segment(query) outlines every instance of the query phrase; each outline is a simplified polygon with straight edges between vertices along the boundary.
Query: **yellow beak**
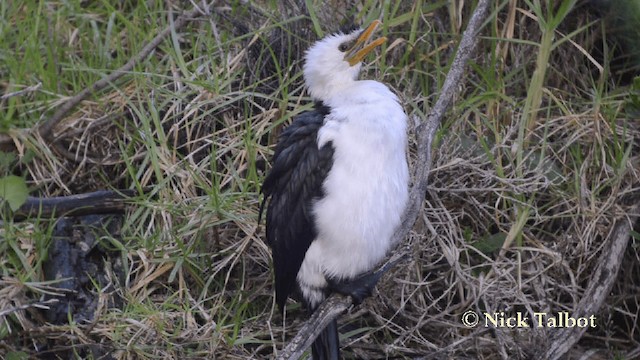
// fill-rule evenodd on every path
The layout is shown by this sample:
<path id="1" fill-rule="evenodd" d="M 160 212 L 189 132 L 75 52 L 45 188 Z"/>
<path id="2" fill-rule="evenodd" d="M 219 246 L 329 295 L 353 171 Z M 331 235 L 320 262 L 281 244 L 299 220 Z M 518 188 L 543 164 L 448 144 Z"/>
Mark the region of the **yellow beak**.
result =
<path id="1" fill-rule="evenodd" d="M 378 27 L 382 23 L 378 20 L 375 20 L 367 27 L 357 39 L 355 44 L 346 54 L 344 58 L 351 66 L 353 66 L 361 62 L 364 57 L 369 53 L 376 47 L 383 44 L 388 39 L 385 37 L 381 37 L 369 42 L 373 34 Z"/>

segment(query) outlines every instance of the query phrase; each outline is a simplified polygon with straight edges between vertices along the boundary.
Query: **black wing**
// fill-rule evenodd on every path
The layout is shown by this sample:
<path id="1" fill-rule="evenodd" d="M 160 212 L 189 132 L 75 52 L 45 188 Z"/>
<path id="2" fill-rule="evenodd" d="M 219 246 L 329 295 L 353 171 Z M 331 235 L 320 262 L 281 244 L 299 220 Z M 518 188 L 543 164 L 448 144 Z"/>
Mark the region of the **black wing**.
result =
<path id="1" fill-rule="evenodd" d="M 288 297 L 295 288 L 297 275 L 307 250 L 317 234 L 311 207 L 313 200 L 323 196 L 322 185 L 332 165 L 334 149 L 330 142 L 318 149 L 317 138 L 318 130 L 323 124 L 324 118 L 329 110 L 323 106 L 316 106 L 315 110 L 304 113 L 295 118 L 293 122 L 280 136 L 272 161 L 273 165 L 262 186 L 264 197 L 260 210 L 260 218 L 266 203 L 266 231 L 267 243 L 272 249 L 273 264 L 275 276 L 276 301 L 282 311 Z"/>

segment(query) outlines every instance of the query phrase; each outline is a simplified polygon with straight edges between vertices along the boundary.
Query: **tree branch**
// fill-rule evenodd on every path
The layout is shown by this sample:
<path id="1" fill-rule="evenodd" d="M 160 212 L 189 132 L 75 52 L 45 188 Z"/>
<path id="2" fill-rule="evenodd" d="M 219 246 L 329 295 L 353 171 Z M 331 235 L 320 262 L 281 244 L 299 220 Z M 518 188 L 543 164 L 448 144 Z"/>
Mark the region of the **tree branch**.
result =
<path id="1" fill-rule="evenodd" d="M 615 281 L 631 236 L 634 224 L 640 215 L 640 204 L 635 205 L 628 215 L 616 221 L 612 229 L 608 240 L 605 246 L 598 265 L 593 276 L 582 298 L 571 315 L 575 318 L 592 316 L 599 310 L 608 296 Z M 549 344 L 545 352 L 540 352 L 539 359 L 559 359 L 572 348 L 588 328 L 576 326 L 558 329 L 549 333 L 548 338 Z"/>
<path id="2" fill-rule="evenodd" d="M 464 33 L 439 97 L 429 114 L 426 121 L 416 128 L 417 148 L 417 160 L 414 172 L 414 183 L 410 190 L 409 202 L 403 216 L 401 225 L 394 234 L 394 241 L 399 244 L 405 239 L 419 215 L 427 189 L 428 179 L 432 161 L 431 152 L 431 145 L 437 129 L 440 125 L 445 114 L 451 104 L 459 86 L 467 63 L 471 56 L 478 41 L 478 34 L 488 11 L 490 0 L 480 0 Z M 294 338 L 280 354 L 277 359 L 298 359 L 311 344 L 328 323 L 337 317 L 352 304 L 351 298 L 333 294 L 323 302 Z"/>
<path id="3" fill-rule="evenodd" d="M 403 215 L 403 222 L 394 235 L 394 239 L 397 243 L 403 240 L 413 226 L 420 212 L 428 186 L 428 176 L 431 168 L 432 160 L 431 150 L 432 142 L 446 112 L 453 101 L 465 70 L 466 64 L 470 58 L 478 41 L 478 35 L 480 28 L 486 17 L 490 0 L 480 0 L 463 35 L 449 72 L 446 78 L 439 97 L 429 114 L 426 121 L 417 126 L 416 130 L 417 148 L 417 158 L 414 176 L 414 183 L 410 191 L 410 198 L 409 203 Z"/>
<path id="4" fill-rule="evenodd" d="M 172 22 L 141 49 L 139 53 L 134 56 L 120 68 L 114 71 L 109 75 L 97 81 L 87 88 L 84 89 L 62 104 L 50 118 L 40 124 L 36 129 L 42 138 L 49 142 L 54 139 L 53 129 L 74 107 L 84 100 L 90 95 L 103 89 L 117 80 L 124 75 L 131 71 L 135 65 L 141 62 L 173 31 L 177 31 L 190 21 L 195 17 L 208 12 L 208 8 L 204 10 L 195 7 L 195 8 L 183 14 L 176 20 Z"/>
<path id="5" fill-rule="evenodd" d="M 26 201 L 13 215 L 14 219 L 18 220 L 30 218 L 36 216 L 44 218 L 66 216 L 75 216 L 93 214 L 120 213 L 125 211 L 129 198 L 138 195 L 138 190 L 120 190 L 116 191 L 104 190 L 100 191 L 66 196 L 43 198 L 29 196 Z"/>

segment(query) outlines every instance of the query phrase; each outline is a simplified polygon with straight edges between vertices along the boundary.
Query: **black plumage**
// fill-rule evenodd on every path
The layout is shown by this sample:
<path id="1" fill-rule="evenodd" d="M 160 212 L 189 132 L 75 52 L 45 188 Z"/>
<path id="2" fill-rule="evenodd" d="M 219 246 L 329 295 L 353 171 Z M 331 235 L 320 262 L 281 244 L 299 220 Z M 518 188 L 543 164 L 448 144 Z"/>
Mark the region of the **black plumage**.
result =
<path id="1" fill-rule="evenodd" d="M 263 184 L 261 191 L 264 196 L 260 211 L 260 217 L 266 205 L 266 231 L 267 243 L 272 249 L 273 264 L 275 276 L 276 302 L 282 312 L 287 299 L 297 288 L 297 275 L 309 246 L 318 234 L 311 208 L 314 200 L 324 197 L 322 185 L 333 163 L 334 148 L 330 142 L 318 148 L 317 137 L 318 131 L 324 123 L 324 119 L 330 109 L 321 103 L 316 103 L 315 109 L 301 114 L 281 133 L 272 161 L 272 167 Z"/>

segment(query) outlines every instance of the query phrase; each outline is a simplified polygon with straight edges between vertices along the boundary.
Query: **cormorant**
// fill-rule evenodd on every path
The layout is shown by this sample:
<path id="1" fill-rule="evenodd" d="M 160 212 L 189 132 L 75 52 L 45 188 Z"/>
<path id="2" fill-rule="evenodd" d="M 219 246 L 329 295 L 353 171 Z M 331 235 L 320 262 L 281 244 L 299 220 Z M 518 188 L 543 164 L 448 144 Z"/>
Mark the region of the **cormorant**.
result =
<path id="1" fill-rule="evenodd" d="M 350 295 L 357 304 L 370 294 L 381 274 L 372 270 L 386 255 L 393 245 L 392 238 L 407 203 L 409 174 L 406 156 L 407 139 L 406 130 L 407 117 L 397 97 L 381 82 L 370 80 L 358 80 L 362 60 L 373 49 L 386 41 L 385 37 L 369 41 L 380 22 L 375 20 L 368 28 L 332 34 L 315 43 L 306 53 L 303 70 L 306 87 L 316 104 L 314 110 L 300 114 L 281 134 L 273 156 L 272 167 L 261 186 L 264 197 L 260 212 L 266 207 L 266 238 L 272 250 L 277 305 L 283 310 L 288 297 L 296 291 L 312 313 L 332 291 Z M 340 356 L 337 324 L 334 320 L 322 333 L 312 347 L 313 359 L 336 359 Z"/>

